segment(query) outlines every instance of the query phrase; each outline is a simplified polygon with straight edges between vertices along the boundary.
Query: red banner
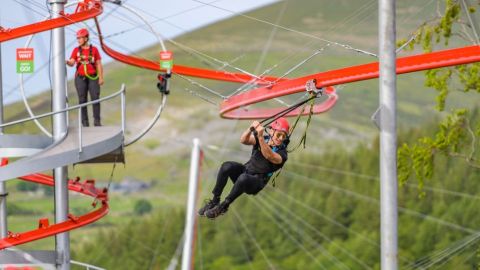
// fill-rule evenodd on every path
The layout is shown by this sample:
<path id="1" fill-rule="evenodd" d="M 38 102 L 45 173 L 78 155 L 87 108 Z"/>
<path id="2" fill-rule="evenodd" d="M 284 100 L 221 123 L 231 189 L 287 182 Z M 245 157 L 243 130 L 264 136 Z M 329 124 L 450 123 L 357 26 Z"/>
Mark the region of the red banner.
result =
<path id="1" fill-rule="evenodd" d="M 16 51 L 16 60 L 19 61 L 33 61 L 34 57 L 34 49 L 32 48 L 17 48 Z"/>

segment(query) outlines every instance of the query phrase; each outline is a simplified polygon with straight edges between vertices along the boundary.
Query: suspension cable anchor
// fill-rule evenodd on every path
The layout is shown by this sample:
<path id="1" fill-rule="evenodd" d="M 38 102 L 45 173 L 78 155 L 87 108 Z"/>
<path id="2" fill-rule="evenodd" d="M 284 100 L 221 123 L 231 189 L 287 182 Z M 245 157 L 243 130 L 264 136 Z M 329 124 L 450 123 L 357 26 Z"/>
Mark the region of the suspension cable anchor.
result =
<path id="1" fill-rule="evenodd" d="M 308 80 L 305 85 L 305 88 L 308 94 L 309 93 L 311 95 L 318 96 L 322 96 L 325 89 L 324 87 L 318 88 L 317 89 L 316 83 L 316 79 L 311 79 L 313 80 Z"/>

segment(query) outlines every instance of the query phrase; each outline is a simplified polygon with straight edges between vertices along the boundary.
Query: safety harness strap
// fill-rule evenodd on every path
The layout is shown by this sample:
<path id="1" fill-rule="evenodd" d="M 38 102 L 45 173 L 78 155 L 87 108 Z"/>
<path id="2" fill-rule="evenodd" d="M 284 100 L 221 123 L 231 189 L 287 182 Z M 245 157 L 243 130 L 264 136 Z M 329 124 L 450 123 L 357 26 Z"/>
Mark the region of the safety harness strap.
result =
<path id="1" fill-rule="evenodd" d="M 85 76 L 86 77 L 91 80 L 97 80 L 99 76 L 99 75 L 96 68 L 94 56 L 93 58 L 93 46 L 89 44 L 89 55 L 88 55 L 86 60 L 85 61 L 85 57 L 82 53 L 83 51 L 82 46 L 79 46 L 77 52 L 77 73 L 80 66 L 83 65 L 84 72 Z M 94 76 L 90 76 L 87 71 L 87 64 L 93 65 L 92 66 L 95 71 L 96 75 Z M 84 59 L 81 58 L 83 57 Z"/>
<path id="2" fill-rule="evenodd" d="M 287 146 L 290 141 L 290 137 L 297 125 L 307 105 L 310 105 L 310 107 L 305 129 L 301 138 L 297 145 L 291 150 L 287 150 L 289 153 L 295 151 L 301 144 L 305 149 L 306 143 L 307 131 L 313 114 L 313 110 L 315 103 L 315 99 L 323 94 L 323 89 L 316 89 L 316 82 L 313 80 L 307 82 L 306 87 L 307 91 L 310 95 L 310 97 L 291 106 L 259 122 L 267 127 L 269 125 L 281 117 L 282 117 L 301 106 L 303 106 L 294 123 L 290 131 L 287 135 L 285 145 Z M 250 127 L 250 131 L 253 133 L 256 143 L 259 144 L 258 138 L 258 134 L 254 127 Z M 272 180 L 273 187 L 275 187 L 275 181 L 281 172 L 283 165 L 275 174 Z M 315 87 L 315 91 L 311 90 Z M 269 177 L 272 175 L 268 175 Z"/>

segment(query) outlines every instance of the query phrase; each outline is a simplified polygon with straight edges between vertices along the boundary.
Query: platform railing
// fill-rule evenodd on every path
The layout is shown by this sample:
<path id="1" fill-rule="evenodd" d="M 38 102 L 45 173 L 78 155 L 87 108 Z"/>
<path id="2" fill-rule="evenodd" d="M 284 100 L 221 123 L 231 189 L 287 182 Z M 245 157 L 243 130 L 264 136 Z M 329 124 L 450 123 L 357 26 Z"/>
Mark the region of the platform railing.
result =
<path id="1" fill-rule="evenodd" d="M 0 128 L 2 128 L 19 124 L 39 119 L 51 116 L 60 113 L 68 112 L 74 110 L 78 110 L 78 120 L 79 118 L 78 124 L 79 152 L 80 154 L 83 150 L 82 136 L 81 109 L 84 107 L 94 104 L 100 103 L 104 101 L 112 99 L 120 95 L 121 122 L 122 134 L 125 135 L 126 121 L 126 88 L 125 84 L 122 84 L 121 89 L 118 91 L 102 98 L 88 102 L 69 107 L 58 111 L 46 113 L 30 117 L 17 120 L 2 124 L 0 124 Z"/>

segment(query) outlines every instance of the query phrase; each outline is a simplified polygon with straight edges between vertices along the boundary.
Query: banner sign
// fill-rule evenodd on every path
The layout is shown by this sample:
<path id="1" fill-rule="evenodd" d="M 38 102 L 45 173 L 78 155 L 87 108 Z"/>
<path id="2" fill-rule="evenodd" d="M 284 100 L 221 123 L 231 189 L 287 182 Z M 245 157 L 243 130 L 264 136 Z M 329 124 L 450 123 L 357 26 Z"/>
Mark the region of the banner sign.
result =
<path id="1" fill-rule="evenodd" d="M 160 52 L 160 67 L 163 69 L 172 69 L 173 67 L 173 52 L 169 51 L 164 51 Z"/>
<path id="2" fill-rule="evenodd" d="M 34 71 L 34 49 L 32 48 L 17 48 L 16 51 L 16 61 L 17 59 L 16 65 L 16 69 L 17 73 L 33 73 Z"/>

